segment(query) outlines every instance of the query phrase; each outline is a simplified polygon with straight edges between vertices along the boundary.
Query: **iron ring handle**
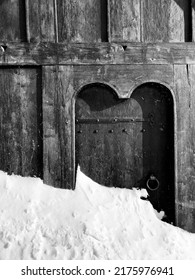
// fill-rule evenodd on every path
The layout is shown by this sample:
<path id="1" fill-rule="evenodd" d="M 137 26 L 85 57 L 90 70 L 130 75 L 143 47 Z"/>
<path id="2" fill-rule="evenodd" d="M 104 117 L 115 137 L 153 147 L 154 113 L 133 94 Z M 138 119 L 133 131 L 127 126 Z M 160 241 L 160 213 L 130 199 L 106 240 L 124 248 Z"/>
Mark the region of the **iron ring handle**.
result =
<path id="1" fill-rule="evenodd" d="M 158 189 L 160 185 L 159 180 L 153 175 L 152 174 L 148 180 L 147 180 L 146 184 L 149 190 L 150 189 L 152 191 L 154 191 Z M 156 184 L 156 186 L 155 187 L 151 187 L 150 184 L 151 182 L 155 182 Z"/>

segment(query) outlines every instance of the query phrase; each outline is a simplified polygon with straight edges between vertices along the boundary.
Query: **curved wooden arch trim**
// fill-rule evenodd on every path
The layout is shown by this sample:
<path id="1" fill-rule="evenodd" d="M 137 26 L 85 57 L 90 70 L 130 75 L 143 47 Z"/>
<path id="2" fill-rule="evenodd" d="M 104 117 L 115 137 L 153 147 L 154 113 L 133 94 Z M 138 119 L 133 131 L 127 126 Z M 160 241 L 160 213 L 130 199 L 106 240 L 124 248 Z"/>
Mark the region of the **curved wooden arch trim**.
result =
<path id="1" fill-rule="evenodd" d="M 99 81 L 94 81 L 89 83 L 85 83 L 79 86 L 75 91 L 73 95 L 73 99 L 75 100 L 77 96 L 80 92 L 86 88 L 94 85 L 99 85 L 97 84 L 101 85 L 106 86 L 106 87 L 112 89 L 110 90 L 114 91 L 118 98 L 121 98 L 119 91 L 121 91 L 113 85 L 109 83 L 104 81 L 98 80 Z"/>
<path id="2" fill-rule="evenodd" d="M 174 92 L 173 88 L 168 84 L 164 82 L 158 81 L 160 80 L 149 79 L 147 80 L 143 80 L 140 82 L 133 85 L 130 89 L 128 94 L 128 98 L 130 98 L 132 94 L 138 87 L 146 84 L 151 83 L 159 84 L 167 88 L 170 92 L 173 99 L 174 104 L 176 104 L 177 101 L 178 103 L 178 99 Z"/>

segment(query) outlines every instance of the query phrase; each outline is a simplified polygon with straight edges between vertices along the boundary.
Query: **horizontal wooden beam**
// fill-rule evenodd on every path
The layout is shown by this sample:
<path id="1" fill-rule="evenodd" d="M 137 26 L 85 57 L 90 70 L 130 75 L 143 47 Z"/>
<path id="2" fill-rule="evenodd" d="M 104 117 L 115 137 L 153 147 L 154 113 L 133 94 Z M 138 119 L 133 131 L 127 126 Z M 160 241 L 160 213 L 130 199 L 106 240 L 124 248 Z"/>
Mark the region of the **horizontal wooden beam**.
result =
<path id="1" fill-rule="evenodd" d="M 32 43 L 0 43 L 0 65 L 54 65 L 58 64 L 63 65 L 69 65 L 108 64 L 195 64 L 195 43 L 162 43 L 156 44 L 134 43 L 95 43 L 91 44 L 79 43 L 66 44 L 62 43 L 40 43 L 36 44 Z"/>

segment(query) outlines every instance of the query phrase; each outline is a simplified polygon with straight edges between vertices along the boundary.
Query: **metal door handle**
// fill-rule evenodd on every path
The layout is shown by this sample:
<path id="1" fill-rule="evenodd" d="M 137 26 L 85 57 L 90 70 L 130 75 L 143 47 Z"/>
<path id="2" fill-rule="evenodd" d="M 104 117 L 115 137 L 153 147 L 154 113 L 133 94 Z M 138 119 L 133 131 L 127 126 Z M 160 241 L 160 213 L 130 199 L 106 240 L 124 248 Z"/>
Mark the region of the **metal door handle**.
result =
<path id="1" fill-rule="evenodd" d="M 146 184 L 149 190 L 150 189 L 152 191 L 154 191 L 158 189 L 160 185 L 159 181 L 154 175 L 150 175 L 150 177 L 147 181 Z"/>

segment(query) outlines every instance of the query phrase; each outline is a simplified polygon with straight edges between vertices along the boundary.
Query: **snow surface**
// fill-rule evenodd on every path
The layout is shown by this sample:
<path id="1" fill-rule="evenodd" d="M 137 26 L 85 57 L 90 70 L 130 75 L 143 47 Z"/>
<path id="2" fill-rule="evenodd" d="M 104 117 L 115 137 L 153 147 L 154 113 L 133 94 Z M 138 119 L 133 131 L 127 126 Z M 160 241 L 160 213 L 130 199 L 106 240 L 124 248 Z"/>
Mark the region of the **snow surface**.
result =
<path id="1" fill-rule="evenodd" d="M 0 259 L 27 259 L 48 260 L 56 259 L 60 260 L 64 259 L 71 260 L 103 260 L 130 259 L 137 260 L 143 259 L 147 260 L 172 259 L 195 259 L 195 235 L 161 221 L 149 201 L 142 200 L 139 196 L 146 196 L 146 191 L 142 190 L 131 190 L 115 188 L 108 188 L 100 185 L 94 182 L 86 176 L 78 169 L 77 176 L 77 182 L 75 191 L 63 189 L 57 189 L 43 184 L 42 180 L 35 178 L 25 178 L 13 175 L 9 176 L 0 170 Z"/>

